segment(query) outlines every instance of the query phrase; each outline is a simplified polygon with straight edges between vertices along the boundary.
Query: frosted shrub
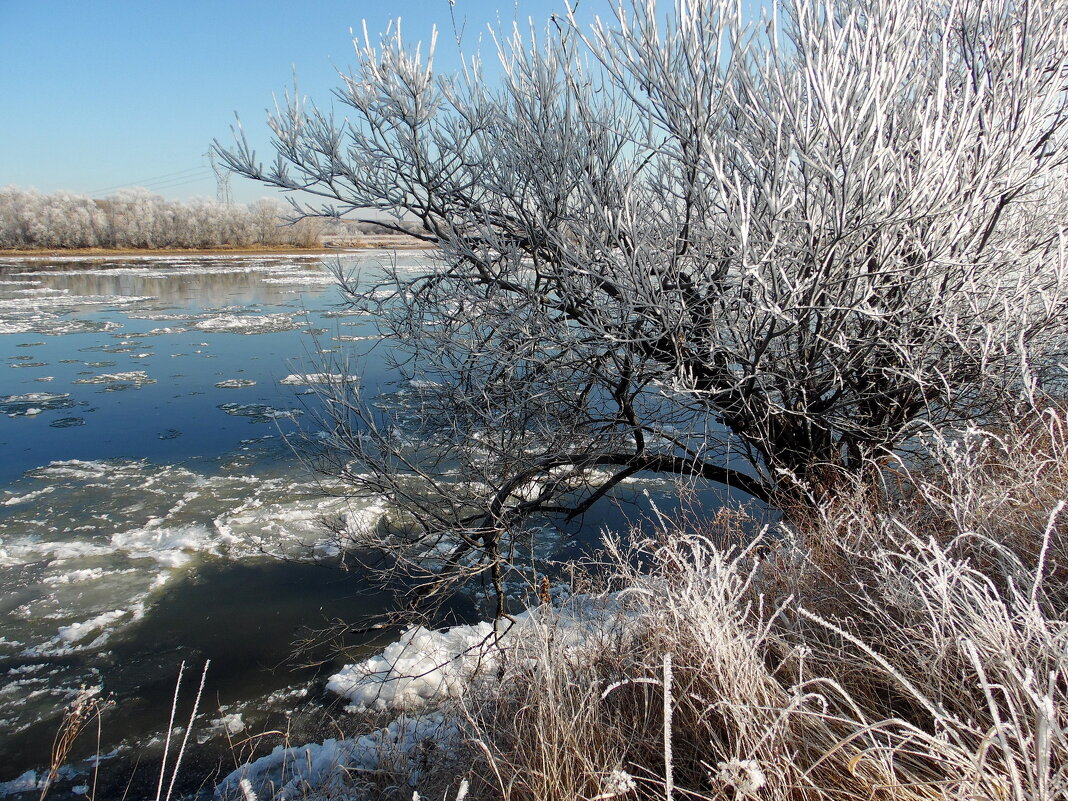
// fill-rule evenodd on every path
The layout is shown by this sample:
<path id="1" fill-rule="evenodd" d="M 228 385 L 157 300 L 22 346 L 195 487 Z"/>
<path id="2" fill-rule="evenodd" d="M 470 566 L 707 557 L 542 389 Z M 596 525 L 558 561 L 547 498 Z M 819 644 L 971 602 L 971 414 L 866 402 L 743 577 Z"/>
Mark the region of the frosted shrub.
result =
<path id="1" fill-rule="evenodd" d="M 563 12 L 544 27 L 495 32 L 497 66 L 472 56 L 457 75 L 438 72 L 434 38 L 421 47 L 406 41 L 395 24 L 378 40 L 365 31 L 355 42 L 355 67 L 341 75 L 333 113 L 294 92 L 269 118 L 274 152 L 265 161 L 238 127 L 236 145 L 218 155 L 239 174 L 308 199 L 307 215 L 347 214 L 397 230 L 405 219 L 422 223 L 419 237 L 440 251 L 423 270 L 390 270 L 380 286 L 344 285 L 344 297 L 392 337 L 406 379 L 429 379 L 402 420 L 378 408 L 354 384 L 328 393 L 322 468 L 365 496 L 386 496 L 413 521 L 402 537 L 381 538 L 391 569 L 406 571 L 432 595 L 454 583 L 485 577 L 500 595 L 497 613 L 506 613 L 502 574 L 539 517 L 575 518 L 639 472 L 702 479 L 774 504 L 791 489 L 858 475 L 927 432 L 982 418 L 1016 395 L 1064 385 L 1068 334 L 1068 262 L 1065 258 L 1068 154 L 1068 3 L 964 0 L 783 0 L 752 25 L 736 0 L 622 0 L 589 27 Z M 420 448 L 395 431 L 414 424 L 421 427 Z M 413 474 L 436 488 L 427 494 L 408 491 Z"/>

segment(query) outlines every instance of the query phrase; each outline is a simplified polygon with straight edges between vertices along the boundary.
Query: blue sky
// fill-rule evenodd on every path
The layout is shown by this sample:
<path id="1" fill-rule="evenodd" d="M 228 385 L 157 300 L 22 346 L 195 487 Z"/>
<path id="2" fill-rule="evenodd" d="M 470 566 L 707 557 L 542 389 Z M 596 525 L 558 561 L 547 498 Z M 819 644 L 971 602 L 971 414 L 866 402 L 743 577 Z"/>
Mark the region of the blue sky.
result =
<path id="1" fill-rule="evenodd" d="M 101 195 L 125 184 L 145 185 L 172 199 L 215 194 L 215 182 L 204 155 L 214 137 L 227 142 L 236 111 L 255 144 L 266 143 L 265 109 L 273 103 L 272 96 L 290 87 L 295 66 L 301 93 L 324 104 L 337 81 L 336 71 L 353 63 L 350 27 L 359 32 L 364 18 L 372 35 L 385 29 L 391 17 L 403 17 L 406 39 L 426 39 L 435 23 L 451 41 L 453 26 L 448 0 L 308 0 L 304 3 L 261 0 L 0 0 L 0 93 L 4 107 L 0 129 L 0 184 Z M 454 12 L 470 40 L 496 18 L 543 20 L 563 7 L 563 0 L 456 0 Z M 234 177 L 234 200 L 245 202 L 271 193 L 265 187 Z M 605 11 L 603 0 L 585 0 L 584 9 Z"/>

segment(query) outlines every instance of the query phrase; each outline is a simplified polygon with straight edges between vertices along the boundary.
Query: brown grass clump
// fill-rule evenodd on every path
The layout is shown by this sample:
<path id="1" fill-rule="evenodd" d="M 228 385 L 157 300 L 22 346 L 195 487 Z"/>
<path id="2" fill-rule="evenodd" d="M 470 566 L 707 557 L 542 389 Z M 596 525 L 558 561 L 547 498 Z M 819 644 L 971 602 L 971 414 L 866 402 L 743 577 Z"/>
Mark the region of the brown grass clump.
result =
<path id="1" fill-rule="evenodd" d="M 881 493 L 868 484 L 838 482 L 837 491 L 745 547 L 738 545 L 739 520 L 724 518 L 704 531 L 666 529 L 658 539 L 633 546 L 653 569 L 637 570 L 635 553 L 610 545 L 616 608 L 578 644 L 554 627 L 551 616 L 510 647 L 501 670 L 500 690 L 468 711 L 469 737 L 479 755 L 470 797 L 518 800 L 641 798 L 824 801 L 863 799 L 982 799 L 1044 801 L 1068 797 L 1068 557 L 1061 518 L 1068 494 L 1068 433 L 1062 415 L 1053 411 L 989 431 L 974 431 L 930 442 L 931 463 L 922 470 L 891 472 Z"/>

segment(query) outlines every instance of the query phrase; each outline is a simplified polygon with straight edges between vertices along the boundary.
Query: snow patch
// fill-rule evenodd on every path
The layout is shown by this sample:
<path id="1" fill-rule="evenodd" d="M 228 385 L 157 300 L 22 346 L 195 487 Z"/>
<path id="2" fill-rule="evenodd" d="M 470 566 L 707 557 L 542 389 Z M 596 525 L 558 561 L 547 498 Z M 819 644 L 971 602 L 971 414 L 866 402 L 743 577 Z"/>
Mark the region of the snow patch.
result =
<path id="1" fill-rule="evenodd" d="M 268 755 L 235 770 L 217 786 L 214 795 L 215 801 L 242 801 L 248 797 L 241 785 L 247 781 L 258 797 L 278 800 L 350 797 L 343 791 L 352 785 L 352 775 L 362 771 L 382 770 L 408 775 L 409 785 L 414 787 L 420 779 L 419 756 L 429 748 L 453 748 L 460 739 L 460 730 L 455 721 L 440 713 L 413 718 L 402 715 L 381 729 L 351 740 L 328 739 L 322 743 L 290 748 L 277 747 Z"/>
<path id="2" fill-rule="evenodd" d="M 388 710 L 411 712 L 468 693 L 477 675 L 492 674 L 498 664 L 499 646 L 510 645 L 521 648 L 527 634 L 537 626 L 553 625 L 557 647 L 578 646 L 592 633 L 619 620 L 620 605 L 617 597 L 596 598 L 584 595 L 573 597 L 558 609 L 534 609 L 517 615 L 511 624 L 501 622 L 498 632 L 487 622 L 434 631 L 418 625 L 405 630 L 399 639 L 385 648 L 380 654 L 345 668 L 328 679 L 326 689 L 350 701 L 345 711 Z"/>

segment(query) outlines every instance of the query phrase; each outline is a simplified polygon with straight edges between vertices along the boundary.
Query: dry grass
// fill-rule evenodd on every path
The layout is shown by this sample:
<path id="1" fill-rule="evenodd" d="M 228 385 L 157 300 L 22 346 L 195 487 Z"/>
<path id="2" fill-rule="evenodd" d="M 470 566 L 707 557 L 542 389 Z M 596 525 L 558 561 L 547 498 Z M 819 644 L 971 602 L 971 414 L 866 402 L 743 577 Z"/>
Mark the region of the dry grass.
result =
<path id="1" fill-rule="evenodd" d="M 512 799 L 709 798 L 844 801 L 848 799 L 984 799 L 1042 801 L 1068 797 L 1068 564 L 1061 515 L 1068 492 L 1068 446 L 1063 416 L 1052 411 L 990 432 L 975 432 L 932 443 L 932 464 L 921 472 L 891 474 L 890 489 L 876 494 L 869 485 L 840 486 L 809 513 L 744 548 L 732 543 L 737 518 L 711 523 L 707 531 L 673 530 L 635 547 L 653 569 L 636 570 L 634 554 L 610 547 L 614 586 L 625 586 L 621 616 L 581 646 L 563 647 L 550 620 L 513 648 L 493 698 L 468 710 L 471 740 L 478 756 L 471 797 Z M 665 701 L 665 657 L 670 656 L 670 690 Z"/>
<path id="2" fill-rule="evenodd" d="M 102 698 L 93 691 L 83 689 L 67 707 L 54 739 L 49 768 L 40 781 L 39 801 L 44 801 L 59 775 L 60 768 L 64 765 L 76 741 L 82 732 L 94 726 L 96 730 L 98 756 L 101 732 L 101 716 L 114 704 L 110 698 Z M 99 760 L 94 767 L 92 785 L 87 795 L 91 801 L 95 800 Z"/>

